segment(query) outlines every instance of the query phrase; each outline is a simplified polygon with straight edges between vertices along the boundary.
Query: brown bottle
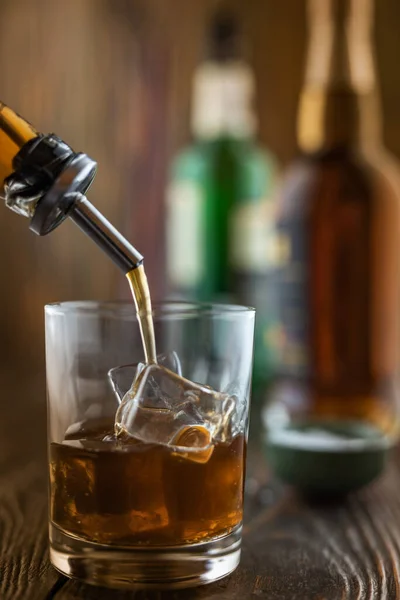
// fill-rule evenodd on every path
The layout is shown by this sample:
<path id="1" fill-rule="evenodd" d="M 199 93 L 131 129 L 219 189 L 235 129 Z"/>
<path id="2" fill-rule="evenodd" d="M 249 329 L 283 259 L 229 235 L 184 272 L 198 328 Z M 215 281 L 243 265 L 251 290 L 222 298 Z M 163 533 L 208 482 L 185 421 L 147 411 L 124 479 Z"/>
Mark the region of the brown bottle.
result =
<path id="1" fill-rule="evenodd" d="M 326 438 L 327 433 L 352 439 L 380 433 L 388 444 L 397 436 L 397 392 L 399 285 L 399 171 L 381 145 L 373 54 L 371 46 L 372 0 L 309 0 L 310 33 L 306 74 L 300 101 L 298 119 L 298 142 L 301 154 L 288 170 L 278 206 L 278 224 L 281 254 L 279 285 L 282 331 L 281 379 L 264 414 L 268 432 L 278 425 L 274 415 L 279 415 L 280 423 L 297 432 L 300 446 L 311 426 Z M 277 457 L 277 471 L 282 461 L 298 461 L 298 453 L 289 458 Z M 311 471 L 316 471 L 314 451 L 310 454 Z M 315 440 L 305 444 L 318 450 Z M 297 446 L 292 438 L 291 447 L 294 452 Z"/>

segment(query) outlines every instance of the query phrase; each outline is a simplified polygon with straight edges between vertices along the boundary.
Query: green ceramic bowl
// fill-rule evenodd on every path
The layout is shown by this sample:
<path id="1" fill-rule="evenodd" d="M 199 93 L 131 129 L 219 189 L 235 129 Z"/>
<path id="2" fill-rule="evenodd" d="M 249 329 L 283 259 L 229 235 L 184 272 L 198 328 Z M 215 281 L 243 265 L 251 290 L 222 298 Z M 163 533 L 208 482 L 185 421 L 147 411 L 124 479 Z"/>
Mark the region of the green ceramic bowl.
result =
<path id="1" fill-rule="evenodd" d="M 269 464 L 277 477 L 287 483 L 295 486 L 306 494 L 330 496 L 345 494 L 368 484 L 381 474 L 385 466 L 390 444 L 378 429 L 366 424 L 352 421 L 309 421 L 269 430 L 264 437 L 264 446 Z"/>

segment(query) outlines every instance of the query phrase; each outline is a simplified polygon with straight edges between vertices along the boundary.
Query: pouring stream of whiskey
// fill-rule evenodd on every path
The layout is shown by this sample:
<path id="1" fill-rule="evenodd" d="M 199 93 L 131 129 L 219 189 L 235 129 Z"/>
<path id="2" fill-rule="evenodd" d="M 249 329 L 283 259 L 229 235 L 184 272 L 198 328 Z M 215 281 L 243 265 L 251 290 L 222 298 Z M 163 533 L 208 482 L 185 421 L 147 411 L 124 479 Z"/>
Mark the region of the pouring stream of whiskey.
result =
<path id="1" fill-rule="evenodd" d="M 146 274 L 143 265 L 141 265 L 126 274 L 132 293 L 138 318 L 146 363 L 157 363 L 155 339 L 150 293 Z"/>

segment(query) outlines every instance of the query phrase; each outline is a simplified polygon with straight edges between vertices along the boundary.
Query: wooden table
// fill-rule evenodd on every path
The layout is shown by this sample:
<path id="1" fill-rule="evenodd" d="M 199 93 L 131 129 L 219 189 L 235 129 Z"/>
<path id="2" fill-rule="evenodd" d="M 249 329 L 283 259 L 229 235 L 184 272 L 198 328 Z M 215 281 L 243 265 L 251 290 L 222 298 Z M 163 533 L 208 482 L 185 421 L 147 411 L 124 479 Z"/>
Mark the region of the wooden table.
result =
<path id="1" fill-rule="evenodd" d="M 47 545 L 46 429 L 44 379 L 42 375 L 26 381 L 9 373 L 1 379 L 3 393 L 0 426 L 0 599 L 25 600 L 104 600 L 190 600 L 198 598 L 213 600 L 239 600 L 263 598 L 270 600 L 367 600 L 400 598 L 400 462 L 393 461 L 383 478 L 371 487 L 349 498 L 345 504 L 312 506 L 304 502 L 292 491 L 268 479 L 267 468 L 256 445 L 250 451 L 248 487 L 242 561 L 235 574 L 220 582 L 194 590 L 174 592 L 116 592 L 84 585 L 61 576 L 49 565 Z"/>

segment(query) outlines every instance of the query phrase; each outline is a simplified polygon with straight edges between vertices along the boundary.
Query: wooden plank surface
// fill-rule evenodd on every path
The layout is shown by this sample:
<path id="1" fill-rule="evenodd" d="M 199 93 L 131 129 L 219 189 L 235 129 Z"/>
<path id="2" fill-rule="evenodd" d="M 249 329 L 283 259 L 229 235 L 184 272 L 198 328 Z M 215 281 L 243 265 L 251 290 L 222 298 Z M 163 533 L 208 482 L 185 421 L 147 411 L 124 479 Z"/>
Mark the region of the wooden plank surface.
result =
<path id="1" fill-rule="evenodd" d="M 40 375 L 34 380 L 26 380 L 9 373 L 0 377 L 2 393 L 2 407 L 0 425 L 0 600 L 27 600 L 129 600 L 189 600 L 193 599 L 238 600 L 265 598 L 269 600 L 393 600 L 400 597 L 400 462 L 393 460 L 384 477 L 371 487 L 349 498 L 345 503 L 334 505 L 309 505 L 291 490 L 269 480 L 266 466 L 255 442 L 250 453 L 242 564 L 232 576 L 218 583 L 194 590 L 174 592 L 118 592 L 87 586 L 61 576 L 49 565 L 47 550 L 47 497 L 44 378 Z M 257 438 L 257 420 L 253 418 L 253 437 Z"/>

